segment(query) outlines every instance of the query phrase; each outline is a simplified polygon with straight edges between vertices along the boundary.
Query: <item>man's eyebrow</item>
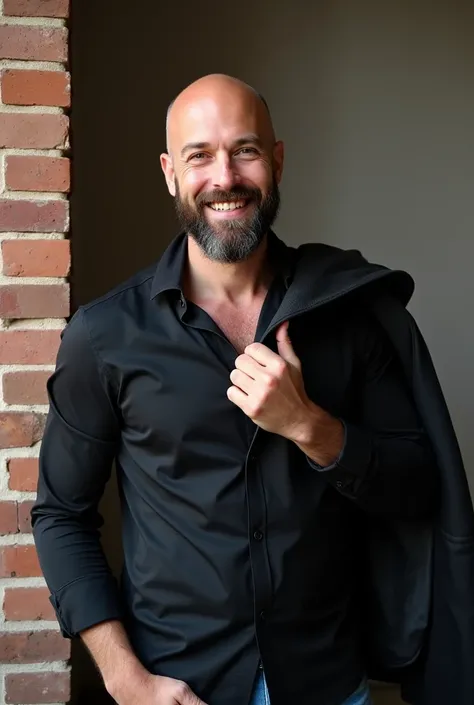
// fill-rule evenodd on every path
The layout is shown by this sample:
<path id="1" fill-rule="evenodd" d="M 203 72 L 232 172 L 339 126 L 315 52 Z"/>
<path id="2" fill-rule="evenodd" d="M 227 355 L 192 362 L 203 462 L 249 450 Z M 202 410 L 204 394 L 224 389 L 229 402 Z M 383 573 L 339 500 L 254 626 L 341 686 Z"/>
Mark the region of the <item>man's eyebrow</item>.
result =
<path id="1" fill-rule="evenodd" d="M 185 156 L 183 155 L 188 151 L 196 149 L 199 150 L 205 149 L 209 147 L 211 143 L 205 142 L 193 142 L 185 144 L 181 151 L 181 156 Z"/>
<path id="2" fill-rule="evenodd" d="M 255 134 L 248 134 L 236 140 L 234 143 L 235 146 L 241 146 L 244 144 L 254 144 L 255 146 L 262 147 L 262 142 L 260 138 Z"/>
<path id="3" fill-rule="evenodd" d="M 234 141 L 233 146 L 237 147 L 241 146 L 245 144 L 253 144 L 261 148 L 262 146 L 262 142 L 260 138 L 255 134 L 248 134 L 241 137 Z M 191 142 L 184 145 L 181 151 L 181 158 L 189 151 L 194 150 L 202 150 L 206 149 L 210 147 L 210 142 Z"/>

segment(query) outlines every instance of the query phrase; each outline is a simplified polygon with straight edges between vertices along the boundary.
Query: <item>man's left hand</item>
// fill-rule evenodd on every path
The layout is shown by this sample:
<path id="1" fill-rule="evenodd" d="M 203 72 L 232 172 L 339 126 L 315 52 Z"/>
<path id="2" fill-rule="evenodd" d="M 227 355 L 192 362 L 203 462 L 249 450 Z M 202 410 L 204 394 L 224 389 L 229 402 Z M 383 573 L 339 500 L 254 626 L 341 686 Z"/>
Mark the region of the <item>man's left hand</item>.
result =
<path id="1" fill-rule="evenodd" d="M 276 335 L 279 355 L 275 353 L 263 344 L 253 343 L 246 348 L 243 354 L 236 359 L 236 368 L 232 371 L 230 378 L 233 385 L 227 391 L 228 398 L 245 412 L 248 417 L 264 430 L 281 435 L 298 443 L 308 422 L 312 405 L 305 391 L 300 361 L 295 352 L 288 336 L 288 322 L 284 322 L 278 329 Z"/>

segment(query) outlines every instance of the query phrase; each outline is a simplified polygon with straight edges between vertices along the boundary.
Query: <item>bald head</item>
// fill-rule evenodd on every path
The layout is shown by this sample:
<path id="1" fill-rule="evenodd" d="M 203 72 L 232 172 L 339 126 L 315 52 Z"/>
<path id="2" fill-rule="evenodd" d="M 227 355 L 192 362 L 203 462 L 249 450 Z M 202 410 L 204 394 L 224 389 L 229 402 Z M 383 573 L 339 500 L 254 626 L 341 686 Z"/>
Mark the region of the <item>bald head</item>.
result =
<path id="1" fill-rule="evenodd" d="M 185 88 L 169 105 L 166 118 L 166 139 L 167 149 L 170 154 L 173 147 L 173 138 L 175 131 L 175 125 L 179 122 L 183 115 L 199 111 L 199 105 L 203 112 L 211 110 L 215 111 L 220 106 L 231 105 L 235 107 L 239 105 L 244 109 L 249 109 L 258 116 L 261 127 L 272 144 L 276 141 L 268 105 L 264 97 L 252 87 L 239 79 L 223 74 L 210 74 L 199 79 Z"/>

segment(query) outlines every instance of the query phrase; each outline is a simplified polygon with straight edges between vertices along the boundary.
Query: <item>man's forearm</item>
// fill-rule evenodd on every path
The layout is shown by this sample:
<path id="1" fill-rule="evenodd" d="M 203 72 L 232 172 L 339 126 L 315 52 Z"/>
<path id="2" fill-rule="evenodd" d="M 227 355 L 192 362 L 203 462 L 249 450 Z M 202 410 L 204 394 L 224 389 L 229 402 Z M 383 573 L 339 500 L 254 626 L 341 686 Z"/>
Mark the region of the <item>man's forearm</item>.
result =
<path id="1" fill-rule="evenodd" d="M 343 448 L 344 440 L 344 429 L 343 424 L 320 407 L 311 402 L 308 412 L 305 416 L 305 424 L 299 431 L 294 441 L 299 448 L 310 458 L 316 463 L 324 467 L 332 465 L 338 458 Z"/>
<path id="2" fill-rule="evenodd" d="M 83 631 L 80 636 L 91 654 L 103 678 L 107 690 L 112 696 L 127 683 L 137 683 L 149 676 L 148 672 L 139 661 L 133 651 L 124 628 L 121 622 L 113 620 L 101 623 L 89 629 Z"/>

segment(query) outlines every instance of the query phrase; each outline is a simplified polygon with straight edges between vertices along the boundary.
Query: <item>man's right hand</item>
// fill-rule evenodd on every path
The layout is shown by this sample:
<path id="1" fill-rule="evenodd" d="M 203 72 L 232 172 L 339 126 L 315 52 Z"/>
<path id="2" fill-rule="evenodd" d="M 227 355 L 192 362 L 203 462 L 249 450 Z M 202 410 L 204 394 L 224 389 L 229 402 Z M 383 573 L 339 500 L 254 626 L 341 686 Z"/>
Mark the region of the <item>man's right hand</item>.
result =
<path id="1" fill-rule="evenodd" d="M 182 681 L 176 680 L 171 678 L 147 674 L 138 682 L 129 681 L 118 687 L 115 691 L 110 693 L 119 705 L 206 705 L 201 699 L 196 696 L 188 685 Z"/>
<path id="2" fill-rule="evenodd" d="M 144 667 L 133 652 L 127 634 L 121 622 L 114 620 L 101 623 L 81 632 L 81 636 L 95 661 L 102 675 L 106 689 L 118 705 L 207 705 L 195 695 L 186 683 L 167 677 L 154 675 Z"/>

